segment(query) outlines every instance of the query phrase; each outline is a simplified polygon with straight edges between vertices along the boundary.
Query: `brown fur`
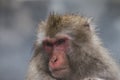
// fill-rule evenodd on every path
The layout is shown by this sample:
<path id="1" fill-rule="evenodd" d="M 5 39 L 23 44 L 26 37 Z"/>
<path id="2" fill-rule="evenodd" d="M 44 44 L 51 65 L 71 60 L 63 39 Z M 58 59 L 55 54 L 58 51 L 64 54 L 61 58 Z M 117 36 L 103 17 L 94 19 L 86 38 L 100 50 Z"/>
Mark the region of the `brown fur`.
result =
<path id="1" fill-rule="evenodd" d="M 85 17 L 77 15 L 72 15 L 66 14 L 68 15 L 63 15 L 51 14 L 45 22 L 43 22 L 40 24 L 38 33 L 42 32 L 41 31 L 45 32 L 45 36 L 54 37 L 56 34 L 61 33 L 69 35 L 72 37 L 71 48 L 73 48 L 69 51 L 69 55 L 68 55 L 71 68 L 72 72 L 72 76 L 69 76 L 69 78 L 63 80 L 120 80 L 118 69 L 117 65 L 116 64 L 112 58 L 109 55 L 108 51 L 103 47 L 102 48 L 102 44 L 98 37 L 97 37 L 94 29 L 88 21 L 89 20 Z M 35 51 L 34 55 L 30 63 L 29 71 L 28 72 L 27 80 L 56 80 L 58 79 L 54 79 L 49 72 L 47 65 L 47 59 L 46 55 L 43 54 L 44 52 L 41 46 L 41 42 L 40 44 L 38 40 L 36 42 Z"/>

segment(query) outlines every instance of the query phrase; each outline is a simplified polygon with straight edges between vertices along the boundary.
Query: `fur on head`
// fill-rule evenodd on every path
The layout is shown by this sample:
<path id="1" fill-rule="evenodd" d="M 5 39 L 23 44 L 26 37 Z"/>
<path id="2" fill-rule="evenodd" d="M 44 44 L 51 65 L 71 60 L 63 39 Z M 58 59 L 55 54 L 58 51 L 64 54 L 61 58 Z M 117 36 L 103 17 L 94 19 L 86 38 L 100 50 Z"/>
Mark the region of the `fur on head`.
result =
<path id="1" fill-rule="evenodd" d="M 69 35 L 70 33 L 71 37 L 73 34 L 74 40 L 76 37 L 78 41 L 78 38 L 81 38 L 79 39 L 83 41 L 87 40 L 92 39 L 91 36 L 91 35 L 93 36 L 95 32 L 95 28 L 92 26 L 91 28 L 91 19 L 90 19 L 86 17 L 74 14 L 71 14 L 61 15 L 53 13 L 54 14 L 50 14 L 47 20 L 44 21 L 40 23 L 39 29 L 38 30 L 38 34 L 39 32 L 40 33 L 40 37 L 39 34 L 38 35 L 38 38 L 41 37 L 42 34 L 44 34 L 44 36 L 54 37 L 55 35 L 59 33 L 63 33 L 64 35 L 64 33 Z M 40 39 L 39 41 L 41 41 Z M 41 33 L 42 32 L 44 33 Z M 84 36 L 85 35 L 87 36 Z"/>

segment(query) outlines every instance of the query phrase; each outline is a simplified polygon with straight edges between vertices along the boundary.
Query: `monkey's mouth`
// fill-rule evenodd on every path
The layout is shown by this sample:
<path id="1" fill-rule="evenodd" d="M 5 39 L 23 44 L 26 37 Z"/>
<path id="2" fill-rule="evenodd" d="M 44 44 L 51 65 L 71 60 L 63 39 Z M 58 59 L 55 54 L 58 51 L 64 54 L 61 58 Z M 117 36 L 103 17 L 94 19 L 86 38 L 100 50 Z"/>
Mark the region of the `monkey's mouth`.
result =
<path id="1" fill-rule="evenodd" d="M 59 71 L 67 69 L 65 68 L 58 68 L 56 69 L 52 70 L 54 71 Z"/>
<path id="2" fill-rule="evenodd" d="M 55 68 L 57 69 L 52 69 L 51 73 L 52 71 L 52 73 L 63 72 L 67 70 L 67 68 Z"/>

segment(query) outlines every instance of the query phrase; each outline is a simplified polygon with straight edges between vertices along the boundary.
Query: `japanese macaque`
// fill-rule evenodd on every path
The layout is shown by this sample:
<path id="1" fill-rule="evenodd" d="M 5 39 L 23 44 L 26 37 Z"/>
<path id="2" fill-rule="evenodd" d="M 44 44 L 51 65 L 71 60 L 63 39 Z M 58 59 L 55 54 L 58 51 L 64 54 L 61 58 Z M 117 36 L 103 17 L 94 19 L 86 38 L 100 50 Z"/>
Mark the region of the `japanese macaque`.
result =
<path id="1" fill-rule="evenodd" d="M 33 56 L 30 62 L 28 71 L 27 78 L 26 80 L 120 80 L 120 77 L 118 68 L 115 62 L 109 55 L 108 51 L 103 47 L 101 42 L 99 38 L 97 37 L 94 26 L 92 26 L 89 19 L 85 17 L 77 15 L 72 14 L 62 15 L 54 14 L 50 14 L 48 18 L 44 21 L 40 23 L 38 30 L 37 41 L 36 39 L 35 47 L 35 51 Z"/>

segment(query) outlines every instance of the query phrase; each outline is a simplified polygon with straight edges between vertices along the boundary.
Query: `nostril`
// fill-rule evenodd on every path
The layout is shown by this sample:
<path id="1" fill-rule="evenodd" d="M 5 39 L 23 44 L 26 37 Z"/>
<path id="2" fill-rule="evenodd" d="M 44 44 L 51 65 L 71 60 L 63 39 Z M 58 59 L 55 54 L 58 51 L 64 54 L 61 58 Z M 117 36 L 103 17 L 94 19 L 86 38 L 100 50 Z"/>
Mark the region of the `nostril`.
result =
<path id="1" fill-rule="evenodd" d="M 57 57 L 55 56 L 51 58 L 51 62 L 53 63 L 57 62 Z"/>

